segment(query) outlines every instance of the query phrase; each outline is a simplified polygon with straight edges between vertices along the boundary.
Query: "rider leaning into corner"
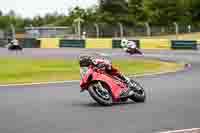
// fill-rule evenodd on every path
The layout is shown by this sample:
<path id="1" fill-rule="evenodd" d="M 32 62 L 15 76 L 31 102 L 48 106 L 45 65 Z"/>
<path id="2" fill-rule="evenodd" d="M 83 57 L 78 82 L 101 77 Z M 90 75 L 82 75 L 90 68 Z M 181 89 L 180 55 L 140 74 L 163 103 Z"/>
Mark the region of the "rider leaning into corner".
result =
<path id="1" fill-rule="evenodd" d="M 123 40 L 122 38 L 121 44 L 120 44 L 124 51 L 129 53 L 130 52 L 133 54 L 139 54 L 143 55 L 141 51 L 137 48 L 136 42 L 132 41 L 130 41 L 124 38 Z"/>
<path id="2" fill-rule="evenodd" d="M 93 56 L 87 56 L 87 57 L 93 65 L 94 65 L 98 68 L 103 69 L 110 75 L 118 77 L 120 79 L 126 83 L 129 87 L 129 88 L 133 87 L 133 86 L 129 78 L 124 75 L 119 71 L 117 67 L 113 66 L 112 63 L 111 59 L 109 59 L 109 55 L 102 53 L 100 53 L 95 55 L 99 55 L 97 57 Z"/>
<path id="3" fill-rule="evenodd" d="M 8 47 L 13 46 L 19 46 L 19 44 L 18 40 L 14 39 L 8 38 Z"/>

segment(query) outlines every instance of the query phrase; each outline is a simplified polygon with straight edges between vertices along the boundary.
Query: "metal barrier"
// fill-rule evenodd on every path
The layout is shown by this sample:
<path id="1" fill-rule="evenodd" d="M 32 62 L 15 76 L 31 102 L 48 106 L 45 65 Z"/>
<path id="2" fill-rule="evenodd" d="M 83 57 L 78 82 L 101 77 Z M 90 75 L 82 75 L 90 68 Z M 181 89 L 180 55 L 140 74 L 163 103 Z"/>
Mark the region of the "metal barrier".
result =
<path id="1" fill-rule="evenodd" d="M 85 40 L 80 40 L 66 39 L 61 39 L 60 42 L 59 46 L 60 48 L 67 47 L 81 48 L 85 48 Z"/>
<path id="2" fill-rule="evenodd" d="M 171 43 L 171 49 L 195 49 L 196 51 L 197 47 L 197 41 L 196 40 L 192 41 L 194 40 L 172 40 Z"/>

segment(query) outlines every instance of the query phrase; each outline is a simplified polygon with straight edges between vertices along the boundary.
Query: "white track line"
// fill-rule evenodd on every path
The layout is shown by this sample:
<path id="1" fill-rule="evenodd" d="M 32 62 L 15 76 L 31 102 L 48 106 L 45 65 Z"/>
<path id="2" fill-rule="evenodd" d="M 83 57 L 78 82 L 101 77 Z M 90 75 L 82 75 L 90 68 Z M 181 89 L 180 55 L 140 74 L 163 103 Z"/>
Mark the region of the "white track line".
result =
<path id="1" fill-rule="evenodd" d="M 66 83 L 79 82 L 79 80 L 68 80 L 66 81 L 59 81 L 45 82 L 31 83 L 15 84 L 10 84 L 4 85 L 0 85 L 0 87 L 5 87 L 18 86 L 26 86 L 39 85 L 53 84 Z"/>
<path id="2" fill-rule="evenodd" d="M 189 129 L 177 130 L 164 132 L 159 132 L 162 133 L 190 133 L 188 132 L 193 133 L 200 133 L 200 128 L 191 128 L 193 129 Z M 199 132 L 196 132 L 197 131 Z"/>

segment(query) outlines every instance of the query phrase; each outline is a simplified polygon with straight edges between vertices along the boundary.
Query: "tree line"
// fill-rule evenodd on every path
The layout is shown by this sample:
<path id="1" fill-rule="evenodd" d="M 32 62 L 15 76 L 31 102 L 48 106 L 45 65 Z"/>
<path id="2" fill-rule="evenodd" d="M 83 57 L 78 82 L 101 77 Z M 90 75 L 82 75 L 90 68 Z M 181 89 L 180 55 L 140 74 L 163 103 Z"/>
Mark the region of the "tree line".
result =
<path id="1" fill-rule="evenodd" d="M 9 28 L 10 24 L 13 24 L 16 28 L 16 30 L 21 30 L 28 26 L 72 26 L 76 18 L 81 18 L 85 21 L 83 23 L 86 25 L 90 25 L 96 23 L 117 24 L 115 23 L 120 22 L 126 25 L 134 26 L 135 25 L 143 25 L 148 22 L 151 25 L 168 25 L 172 24 L 176 22 L 180 24 L 188 24 L 199 25 L 200 21 L 200 0 L 99 0 L 98 5 L 85 9 L 78 7 L 76 7 L 69 11 L 69 15 L 61 14 L 56 12 L 47 14 L 43 17 L 39 16 L 36 16 L 32 18 L 23 18 L 17 15 L 16 15 L 14 11 L 10 11 L 9 13 L 5 14 L 0 10 L 0 29 L 4 30 Z"/>

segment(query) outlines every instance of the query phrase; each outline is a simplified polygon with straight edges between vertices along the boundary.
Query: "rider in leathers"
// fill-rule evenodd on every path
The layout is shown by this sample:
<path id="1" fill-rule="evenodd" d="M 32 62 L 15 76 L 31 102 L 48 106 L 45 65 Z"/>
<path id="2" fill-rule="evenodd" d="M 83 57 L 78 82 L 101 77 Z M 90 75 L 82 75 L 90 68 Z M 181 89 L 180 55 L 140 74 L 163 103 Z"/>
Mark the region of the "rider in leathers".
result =
<path id="1" fill-rule="evenodd" d="M 92 63 L 96 66 L 102 69 L 106 69 L 104 70 L 109 74 L 113 76 L 115 76 L 119 78 L 125 82 L 130 88 L 132 87 L 132 83 L 131 83 L 129 78 L 125 76 L 121 73 L 120 73 L 116 67 L 112 65 L 112 63 L 108 60 L 104 58 L 92 58 Z"/>

